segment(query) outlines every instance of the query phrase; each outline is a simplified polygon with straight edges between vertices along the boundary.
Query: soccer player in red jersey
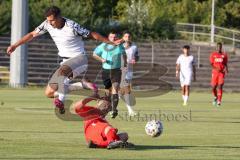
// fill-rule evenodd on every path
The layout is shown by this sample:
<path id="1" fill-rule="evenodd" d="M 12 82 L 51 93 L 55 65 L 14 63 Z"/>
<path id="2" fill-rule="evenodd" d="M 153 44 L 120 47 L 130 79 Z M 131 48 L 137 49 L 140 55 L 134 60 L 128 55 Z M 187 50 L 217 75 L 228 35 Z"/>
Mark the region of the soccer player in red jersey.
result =
<path id="1" fill-rule="evenodd" d="M 211 82 L 212 88 L 212 92 L 214 96 L 213 106 L 214 105 L 220 106 L 221 104 L 223 89 L 225 73 L 228 73 L 228 68 L 227 64 L 228 62 L 228 58 L 227 54 L 222 51 L 222 43 L 217 43 L 217 46 L 216 51 L 213 52 L 210 56 L 210 63 L 212 67 L 212 78 Z M 217 89 L 218 87 L 218 91 Z"/>
<path id="2" fill-rule="evenodd" d="M 75 113 L 82 117 L 84 121 L 84 131 L 86 140 L 89 148 L 105 148 L 112 149 L 122 147 L 129 147 L 134 144 L 132 144 L 127 142 L 128 138 L 128 134 L 126 133 L 121 133 L 117 134 L 118 130 L 110 125 L 106 120 L 105 117 L 107 114 L 111 109 L 111 105 L 109 101 L 102 99 L 97 99 L 89 97 L 90 98 L 85 98 L 85 99 L 74 104 L 73 108 Z M 97 101 L 96 107 L 90 106 L 86 104 L 92 101 Z"/>

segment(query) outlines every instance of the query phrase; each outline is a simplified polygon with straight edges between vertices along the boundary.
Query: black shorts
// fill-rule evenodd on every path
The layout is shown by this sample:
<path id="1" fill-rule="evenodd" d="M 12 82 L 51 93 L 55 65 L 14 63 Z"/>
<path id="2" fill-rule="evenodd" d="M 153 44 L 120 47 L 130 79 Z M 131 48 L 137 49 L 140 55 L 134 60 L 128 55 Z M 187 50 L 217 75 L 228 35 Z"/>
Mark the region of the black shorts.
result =
<path id="1" fill-rule="evenodd" d="M 122 73 L 120 68 L 116 68 L 118 69 L 103 69 L 102 72 L 102 77 L 103 83 L 105 87 L 105 89 L 108 89 L 112 87 L 112 83 L 116 82 L 120 84 L 121 80 L 121 75 Z"/>

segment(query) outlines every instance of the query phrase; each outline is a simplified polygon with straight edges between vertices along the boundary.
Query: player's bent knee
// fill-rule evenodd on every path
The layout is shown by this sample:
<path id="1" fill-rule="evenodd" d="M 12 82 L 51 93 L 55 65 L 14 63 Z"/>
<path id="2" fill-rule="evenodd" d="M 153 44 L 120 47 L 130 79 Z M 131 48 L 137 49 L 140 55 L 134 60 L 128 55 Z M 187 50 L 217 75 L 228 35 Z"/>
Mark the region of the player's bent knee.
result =
<path id="1" fill-rule="evenodd" d="M 119 83 L 117 82 L 113 82 L 112 84 L 113 88 L 119 88 Z"/>
<path id="2" fill-rule="evenodd" d="M 216 89 L 217 87 L 217 85 L 213 85 L 212 88 L 212 89 Z"/>
<path id="3" fill-rule="evenodd" d="M 118 134 L 120 140 L 124 142 L 127 142 L 128 138 L 129 138 L 127 133 L 125 132 L 121 133 Z"/>
<path id="4" fill-rule="evenodd" d="M 104 83 L 103 81 L 105 88 L 106 89 L 110 89 L 112 86 L 111 80 L 109 78 L 108 80 L 104 80 Z"/>
<path id="5" fill-rule="evenodd" d="M 130 87 L 122 87 L 124 88 L 120 88 L 120 94 L 123 95 L 130 94 L 131 92 L 131 91 Z"/>
<path id="6" fill-rule="evenodd" d="M 54 92 L 47 90 L 45 90 L 45 96 L 49 98 L 54 98 Z"/>
<path id="7" fill-rule="evenodd" d="M 56 88 L 55 90 L 53 86 L 53 88 L 48 85 L 46 89 L 45 90 L 45 96 L 49 98 L 54 98 L 54 94 L 56 90 Z"/>
<path id="8" fill-rule="evenodd" d="M 112 85 L 112 92 L 113 94 L 117 94 L 119 89 L 119 83 L 118 82 L 114 82 Z"/>
<path id="9" fill-rule="evenodd" d="M 124 90 L 124 94 L 130 94 L 131 92 L 131 90 L 129 86 L 127 87 L 125 87 Z"/>
<path id="10" fill-rule="evenodd" d="M 104 130 L 104 134 L 107 135 L 108 133 L 112 128 L 111 126 L 107 126 Z"/>

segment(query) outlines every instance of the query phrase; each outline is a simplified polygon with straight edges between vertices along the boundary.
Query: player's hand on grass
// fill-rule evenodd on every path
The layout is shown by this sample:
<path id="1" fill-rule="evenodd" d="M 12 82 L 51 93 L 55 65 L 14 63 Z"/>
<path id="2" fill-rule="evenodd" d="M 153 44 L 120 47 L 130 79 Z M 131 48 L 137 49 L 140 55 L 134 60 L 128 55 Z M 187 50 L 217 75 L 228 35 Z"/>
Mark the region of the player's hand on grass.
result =
<path id="1" fill-rule="evenodd" d="M 12 51 L 13 53 L 17 47 L 14 45 L 12 45 L 8 47 L 7 50 L 7 54 L 10 55 L 11 55 Z"/>

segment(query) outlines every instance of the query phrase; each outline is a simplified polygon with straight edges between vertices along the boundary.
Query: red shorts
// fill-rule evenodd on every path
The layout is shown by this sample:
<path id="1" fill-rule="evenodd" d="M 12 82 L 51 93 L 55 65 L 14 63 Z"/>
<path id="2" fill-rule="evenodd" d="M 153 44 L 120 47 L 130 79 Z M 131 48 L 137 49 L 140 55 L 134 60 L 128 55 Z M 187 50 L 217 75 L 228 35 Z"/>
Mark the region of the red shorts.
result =
<path id="1" fill-rule="evenodd" d="M 110 127 L 113 129 L 116 129 L 114 128 L 110 125 L 110 124 L 105 121 L 99 120 L 99 119 L 92 122 L 93 123 L 88 124 L 88 126 L 85 130 L 85 137 L 87 142 L 91 141 L 90 140 L 95 144 L 96 144 L 100 147 L 105 147 L 109 144 L 106 142 L 107 138 L 105 136 L 104 132 L 105 128 L 109 126 Z"/>
<path id="2" fill-rule="evenodd" d="M 212 86 L 221 85 L 225 84 L 224 83 L 224 81 L 225 73 L 221 72 L 212 72 L 212 76 L 211 83 Z"/>

